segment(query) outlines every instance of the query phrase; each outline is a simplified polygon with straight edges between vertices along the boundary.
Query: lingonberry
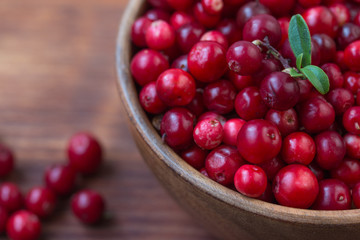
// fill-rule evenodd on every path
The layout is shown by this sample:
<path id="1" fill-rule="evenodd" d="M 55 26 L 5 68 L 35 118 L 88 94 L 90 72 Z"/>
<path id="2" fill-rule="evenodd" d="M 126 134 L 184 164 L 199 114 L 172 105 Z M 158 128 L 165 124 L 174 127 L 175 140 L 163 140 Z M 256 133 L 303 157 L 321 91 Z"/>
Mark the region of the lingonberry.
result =
<path id="1" fill-rule="evenodd" d="M 268 182 L 265 190 L 263 194 L 256 198 L 257 199 L 267 202 L 271 203 L 275 203 L 275 199 L 274 195 L 272 191 L 272 187 L 270 182 Z"/>
<path id="2" fill-rule="evenodd" d="M 272 13 L 277 16 L 284 16 L 289 15 L 294 6 L 296 1 L 294 0 L 260 0 L 260 3 L 269 8 Z"/>
<path id="3" fill-rule="evenodd" d="M 7 146 L 3 144 L 0 144 L 0 177 L 4 177 L 9 175 L 12 171 L 14 167 L 15 162 L 13 153 L 11 149 Z"/>
<path id="4" fill-rule="evenodd" d="M 327 176 L 327 174 L 328 172 L 319 166 L 316 162 L 317 161 L 313 161 L 308 165 L 307 165 L 309 168 L 315 175 L 318 181 L 325 179 Z"/>
<path id="5" fill-rule="evenodd" d="M 243 125 L 239 132 L 237 140 L 237 147 L 240 154 L 245 160 L 251 163 L 258 164 L 264 162 L 273 158 L 278 155 L 281 149 L 281 145 L 282 141 L 280 133 L 276 126 L 272 123 L 268 121 L 261 119 L 256 119 L 248 122 Z"/>
<path id="6" fill-rule="evenodd" d="M 226 186 L 231 185 L 234 181 L 234 176 L 239 167 L 245 163 L 245 162 L 239 154 L 236 148 L 231 146 L 221 145 L 220 146 L 211 151 L 208 155 L 205 161 L 205 167 L 208 174 L 210 178 L 219 183 Z"/>
<path id="7" fill-rule="evenodd" d="M 283 138 L 299 129 L 299 124 L 298 117 L 296 111 L 292 108 L 289 109 L 285 111 L 282 111 L 271 109 L 266 113 L 265 120 L 267 120 L 271 122 L 276 125 L 280 132 Z"/>
<path id="8" fill-rule="evenodd" d="M 201 2 L 197 2 L 194 6 L 194 8 L 193 13 L 197 21 L 202 25 L 207 28 L 212 28 L 216 26 L 219 22 L 221 18 L 221 14 L 220 13 L 214 14 L 209 14 L 205 9 L 202 3 Z"/>
<path id="9" fill-rule="evenodd" d="M 236 189 L 241 193 L 246 196 L 254 198 L 261 196 L 265 191 L 267 184 L 267 178 L 266 174 L 262 168 L 256 165 L 244 164 L 239 168 L 235 174 L 234 179 L 234 184 Z"/>
<path id="10" fill-rule="evenodd" d="M 151 4 L 154 8 L 157 8 L 165 10 L 170 10 L 171 8 L 168 2 L 170 0 L 147 0 L 147 2 Z"/>
<path id="11" fill-rule="evenodd" d="M 359 181 L 360 183 L 360 161 L 357 159 L 345 158 L 337 168 L 331 170 L 331 173 L 330 171 L 332 177 L 340 180 L 346 184 L 349 188 L 353 188 Z"/>
<path id="12" fill-rule="evenodd" d="M 292 164 L 286 166 L 279 171 L 276 176 L 273 182 L 273 192 L 276 199 L 281 205 L 286 206 L 297 208 L 309 208 L 313 203 L 315 201 L 319 191 L 319 185 L 317 180 L 314 174 L 310 169 L 303 165 L 299 164 Z"/>
<path id="13" fill-rule="evenodd" d="M 143 86 L 150 82 L 156 81 L 159 75 L 164 71 L 169 68 L 169 64 L 165 57 L 160 53 L 156 51 L 148 49 L 140 51 L 132 58 L 130 68 L 132 75 L 134 79 L 139 85 Z"/>
<path id="14" fill-rule="evenodd" d="M 247 76 L 239 75 L 232 71 L 228 71 L 227 75 L 229 80 L 230 80 L 235 88 L 239 91 L 243 90 L 245 88 L 250 86 L 254 86 L 255 83 L 254 82 L 252 78 L 252 76 Z"/>
<path id="15" fill-rule="evenodd" d="M 6 225 L 9 217 L 8 213 L 5 207 L 1 206 L 0 207 L 0 234 L 3 234 L 4 233 L 6 229 Z"/>
<path id="16" fill-rule="evenodd" d="M 133 23 L 131 33 L 131 39 L 134 44 L 139 47 L 145 47 L 147 46 L 145 36 L 145 34 L 152 21 L 146 17 L 140 17 Z"/>
<path id="17" fill-rule="evenodd" d="M 214 119 L 206 119 L 197 123 L 194 129 L 193 133 L 193 137 L 196 144 L 201 148 L 210 150 L 215 148 L 221 144 L 223 137 L 223 128 L 221 124 L 218 120 Z"/>
<path id="18" fill-rule="evenodd" d="M 298 80 L 299 89 L 300 89 L 299 103 L 303 102 L 307 100 L 311 97 L 314 88 L 313 87 L 313 86 L 307 79 L 303 80 L 299 79 L 301 80 Z"/>
<path id="19" fill-rule="evenodd" d="M 286 166 L 286 164 L 279 155 L 258 165 L 264 170 L 269 181 L 273 181 L 273 180 L 280 169 L 281 169 Z"/>
<path id="20" fill-rule="evenodd" d="M 280 26 L 281 30 L 281 34 L 282 38 L 281 37 L 280 45 L 282 45 L 287 38 L 288 40 L 288 31 L 290 20 L 290 18 L 288 17 L 282 17 L 278 19 L 278 22 Z"/>
<path id="21" fill-rule="evenodd" d="M 318 44 L 320 52 L 320 64 L 324 64 L 328 62 L 332 62 L 335 60 L 336 56 L 336 44 L 334 40 L 332 38 L 325 34 L 314 34 L 312 37 L 312 38 Z"/>
<path id="22" fill-rule="evenodd" d="M 188 64 L 189 70 L 196 80 L 203 82 L 213 82 L 220 79 L 220 78 L 226 71 L 226 51 L 218 42 L 202 41 L 204 42 L 199 42 L 193 46 L 191 50 L 188 55 Z"/>
<path id="23" fill-rule="evenodd" d="M 237 25 L 242 29 L 246 23 L 251 17 L 262 14 L 270 14 L 270 10 L 268 8 L 261 4 L 257 1 L 250 1 L 242 6 L 238 11 L 237 13 L 236 20 Z"/>
<path id="24" fill-rule="evenodd" d="M 223 0 L 201 0 L 201 3 L 204 9 L 208 14 L 212 15 L 216 15 L 221 13 L 223 9 L 224 5 L 224 4 Z"/>
<path id="25" fill-rule="evenodd" d="M 344 59 L 345 63 L 349 68 L 350 70 L 355 71 L 360 71 L 360 40 L 358 40 L 353 42 L 346 47 L 344 51 Z"/>
<path id="26" fill-rule="evenodd" d="M 24 199 L 23 195 L 17 185 L 13 183 L 9 182 L 2 182 L 0 186 L 0 205 L 6 208 L 9 213 L 15 212 L 16 211 L 22 208 L 24 204 Z"/>
<path id="27" fill-rule="evenodd" d="M 166 0 L 169 5 L 173 8 L 178 11 L 184 11 L 189 9 L 193 5 L 195 1 L 193 0 L 184 0 L 180 1 L 176 0 Z"/>
<path id="28" fill-rule="evenodd" d="M 353 94 L 357 94 L 357 93 L 360 88 L 360 74 L 356 72 L 349 71 L 344 74 L 344 88 L 349 89 Z"/>
<path id="29" fill-rule="evenodd" d="M 333 63 L 327 63 L 321 66 L 321 67 L 324 72 L 325 72 L 329 79 L 330 89 L 340 88 L 343 87 L 344 81 L 344 79 L 341 70 L 339 66 Z"/>
<path id="30" fill-rule="evenodd" d="M 28 211 L 24 210 L 19 210 L 10 216 L 9 220 L 8 220 L 6 228 L 6 232 L 9 238 L 13 240 L 35 240 L 39 239 L 41 232 L 41 223 L 38 217 L 34 214 Z"/>
<path id="31" fill-rule="evenodd" d="M 339 66 L 343 73 L 344 72 L 349 70 L 345 63 L 344 58 L 344 51 L 338 50 L 336 53 L 335 61 L 334 62 Z"/>
<path id="32" fill-rule="evenodd" d="M 234 108 L 234 101 L 236 96 L 236 92 L 235 88 L 230 81 L 226 80 L 221 80 L 207 85 L 204 89 L 203 95 L 204 103 L 208 110 L 221 114 L 226 114 L 231 112 Z"/>
<path id="33" fill-rule="evenodd" d="M 270 108 L 283 111 L 295 106 L 299 99 L 300 94 L 300 90 L 297 81 L 288 74 L 281 72 L 275 72 L 270 74 L 261 82 L 260 89 L 260 94 L 265 104 Z"/>
<path id="34" fill-rule="evenodd" d="M 71 202 L 71 208 L 74 215 L 82 222 L 86 224 L 94 224 L 99 222 L 102 218 L 104 214 L 105 208 L 105 202 L 102 196 L 98 192 L 91 190 L 85 189 L 87 190 L 82 190 L 78 192 L 72 197 Z"/>
<path id="35" fill-rule="evenodd" d="M 308 8 L 313 7 L 319 5 L 320 5 L 321 1 L 322 0 L 298 0 L 299 4 L 301 4 L 304 8 Z"/>
<path id="36" fill-rule="evenodd" d="M 343 116 L 343 125 L 346 130 L 351 133 L 358 134 L 360 134 L 360 106 L 353 106 L 346 111 Z"/>
<path id="37" fill-rule="evenodd" d="M 338 28 L 338 23 L 335 17 L 332 13 L 327 7 L 323 6 L 318 6 L 307 9 L 303 14 L 303 17 L 307 24 L 309 28 L 311 34 L 326 34 L 332 38 L 336 37 L 337 32 Z"/>
<path id="38" fill-rule="evenodd" d="M 221 124 L 223 127 L 226 122 L 227 121 L 225 117 L 221 115 L 214 112 L 209 111 L 211 112 L 206 112 L 201 115 L 200 116 L 197 120 L 199 122 L 205 119 L 214 119 L 218 120 Z"/>
<path id="39" fill-rule="evenodd" d="M 294 132 L 284 138 L 282 148 L 282 157 L 285 162 L 289 164 L 296 163 L 307 165 L 311 163 L 315 156 L 316 150 L 315 143 L 311 136 L 303 132 Z"/>
<path id="40" fill-rule="evenodd" d="M 201 36 L 205 33 L 205 30 L 203 26 L 196 22 L 191 22 L 186 24 L 185 24 L 178 28 L 176 32 L 176 37 L 177 43 L 182 51 L 184 53 L 188 53 L 195 44 L 196 43 L 200 40 Z"/>
<path id="41" fill-rule="evenodd" d="M 271 73 L 280 71 L 283 69 L 280 63 L 277 59 L 267 57 L 262 59 L 262 66 L 257 72 L 252 75 L 251 76 L 255 85 L 259 87 L 261 83 L 264 79 L 266 77 Z"/>
<path id="42" fill-rule="evenodd" d="M 245 122 L 245 121 L 239 118 L 235 118 L 227 120 L 223 127 L 224 134 L 223 137 L 223 142 L 228 145 L 236 146 L 237 144 L 237 137 L 238 133 Z"/>
<path id="43" fill-rule="evenodd" d="M 157 20 L 153 22 L 152 22 L 150 26 L 148 27 L 145 35 L 147 46 L 152 49 L 157 50 L 164 50 L 171 47 L 175 42 L 175 32 L 173 28 L 170 24 L 163 20 Z"/>
<path id="44" fill-rule="evenodd" d="M 351 17 L 349 9 L 344 4 L 340 3 L 335 3 L 328 6 L 328 7 L 336 19 L 338 23 L 339 26 L 343 26 L 346 23 L 351 21 Z"/>
<path id="45" fill-rule="evenodd" d="M 179 11 L 172 13 L 170 20 L 171 25 L 174 29 L 175 31 L 179 29 L 182 26 L 188 23 L 190 23 L 194 21 L 193 16 L 188 14 L 188 13 L 180 11 Z"/>
<path id="46" fill-rule="evenodd" d="M 241 40 L 242 36 L 242 31 L 238 27 L 233 19 L 224 19 L 219 22 L 220 23 L 216 26 L 216 30 L 220 32 L 225 36 L 227 40 L 229 45 L 233 44 L 233 43 L 238 41 Z"/>
<path id="47" fill-rule="evenodd" d="M 348 157 L 353 158 L 360 159 L 360 136 L 356 134 L 348 133 L 343 136 L 346 149 L 346 154 Z"/>
<path id="48" fill-rule="evenodd" d="M 200 40 L 201 41 L 213 41 L 218 43 L 225 49 L 229 48 L 228 47 L 228 41 L 224 35 L 220 32 L 216 30 L 212 30 L 203 34 Z"/>
<path id="49" fill-rule="evenodd" d="M 231 45 L 227 52 L 226 57 L 227 62 L 230 69 L 236 73 L 242 75 L 249 75 L 253 74 L 261 68 L 262 62 L 262 54 L 257 46 L 247 41 L 239 41 Z"/>
<path id="50" fill-rule="evenodd" d="M 360 39 L 360 26 L 356 25 L 352 23 L 345 23 L 340 29 L 336 39 L 338 44 L 341 49 L 345 49 L 348 45 L 355 41 Z"/>
<path id="51" fill-rule="evenodd" d="M 150 82 L 142 88 L 139 94 L 139 101 L 144 110 L 149 113 L 154 114 L 159 114 L 165 111 L 167 107 L 165 103 L 161 101 L 159 97 L 158 96 L 156 89 L 156 82 Z"/>
<path id="52" fill-rule="evenodd" d="M 190 145 L 192 141 L 193 128 L 194 124 L 194 120 L 195 116 L 186 108 L 172 108 L 164 114 L 161 122 L 160 131 L 163 139 L 170 147 L 178 149 L 184 149 Z"/>
<path id="53" fill-rule="evenodd" d="M 154 9 L 150 9 L 143 15 L 147 18 L 152 21 L 161 20 L 168 22 L 170 18 L 169 12 L 162 9 L 156 8 L 152 8 Z"/>
<path id="54" fill-rule="evenodd" d="M 195 81 L 191 75 L 183 70 L 179 69 L 168 69 L 161 74 L 156 81 L 156 88 L 157 94 L 161 101 L 165 103 L 166 105 L 174 107 L 177 106 L 184 106 L 190 103 L 194 97 L 196 93 L 196 86 Z"/>
<path id="55" fill-rule="evenodd" d="M 203 149 L 199 147 L 195 144 L 192 145 L 192 146 L 182 151 L 180 155 L 187 163 L 196 169 L 200 170 L 201 169 L 205 166 L 205 160 L 208 153 L 208 151 Z"/>
<path id="56" fill-rule="evenodd" d="M 201 89 L 197 89 L 196 92 L 195 96 L 191 102 L 184 107 L 191 111 L 194 115 L 198 117 L 203 113 L 204 113 L 206 109 L 203 99 L 203 90 Z"/>
<path id="57" fill-rule="evenodd" d="M 238 93 L 235 99 L 235 109 L 237 114 L 243 119 L 247 121 L 250 120 L 259 118 L 263 118 L 267 112 L 268 108 L 267 107 L 263 101 L 260 95 L 259 89 L 256 87 L 247 87 Z"/>
<path id="58" fill-rule="evenodd" d="M 324 131 L 315 136 L 316 151 L 316 155 L 315 160 L 320 167 L 327 170 L 333 169 L 339 166 L 343 160 L 346 153 L 346 150 L 343 138 L 340 134 L 334 131 Z"/>
<path id="59" fill-rule="evenodd" d="M 261 40 L 263 41 L 266 36 L 268 40 L 273 47 L 277 47 L 280 43 L 282 38 L 281 33 L 281 29 L 280 25 L 276 19 L 272 16 L 268 14 L 262 14 L 251 17 L 244 26 L 243 31 L 243 39 L 247 41 L 251 42 L 255 40 Z"/>
<path id="60" fill-rule="evenodd" d="M 350 90 L 343 88 L 337 88 L 332 90 L 327 94 L 326 98 L 328 102 L 332 105 L 335 111 L 335 114 L 339 116 L 343 114 L 346 110 L 353 106 L 355 102 L 354 97 Z"/>
<path id="61" fill-rule="evenodd" d="M 40 218 L 44 218 L 48 217 L 54 212 L 56 205 L 56 200 L 57 202 L 56 196 L 49 188 L 43 187 L 32 187 L 34 188 L 30 189 L 25 198 L 25 203 L 26 209 L 35 214 Z"/>
<path id="62" fill-rule="evenodd" d="M 60 165 L 53 165 L 46 170 L 44 178 L 47 187 L 51 189 L 54 193 L 61 196 L 65 196 L 69 194 L 74 190 L 77 177 L 76 173 L 70 166 Z"/>
<path id="63" fill-rule="evenodd" d="M 329 128 L 333 123 L 335 119 L 335 112 L 331 104 L 327 102 L 324 98 L 320 97 L 314 97 L 309 99 L 300 105 L 299 108 L 298 114 L 300 122 L 305 129 L 307 131 L 311 133 L 318 133 Z"/>

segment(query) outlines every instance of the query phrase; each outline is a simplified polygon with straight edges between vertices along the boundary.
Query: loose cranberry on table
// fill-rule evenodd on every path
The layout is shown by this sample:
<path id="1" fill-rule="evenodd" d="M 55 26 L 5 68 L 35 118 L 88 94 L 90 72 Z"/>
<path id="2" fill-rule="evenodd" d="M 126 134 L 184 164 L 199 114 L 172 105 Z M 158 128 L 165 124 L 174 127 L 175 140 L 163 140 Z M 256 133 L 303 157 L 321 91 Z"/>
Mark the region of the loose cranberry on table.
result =
<path id="1" fill-rule="evenodd" d="M 15 162 L 13 153 L 11 149 L 7 146 L 3 144 L 0 144 L 0 177 L 4 177 L 9 175 L 12 171 L 14 167 L 14 162 Z"/>
<path id="2" fill-rule="evenodd" d="M 267 184 L 267 178 L 266 174 L 262 168 L 261 170 L 261 167 L 255 165 L 245 164 L 240 167 L 235 174 L 234 179 L 234 184 L 236 189 L 241 193 L 246 196 L 254 198 L 259 197 L 265 192 Z"/>
<path id="3" fill-rule="evenodd" d="M 193 137 L 196 144 L 200 147 L 204 149 L 210 150 L 213 149 L 221 144 L 223 137 L 223 128 L 221 124 L 218 120 L 214 119 L 206 119 L 197 123 L 194 129 L 193 133 Z"/>
<path id="4" fill-rule="evenodd" d="M 28 211 L 24 210 L 19 210 L 11 215 L 7 223 L 6 232 L 9 238 L 13 240 L 38 240 L 41 234 L 41 223 L 38 217 L 34 214 Z"/>
<path id="5" fill-rule="evenodd" d="M 282 157 L 285 162 L 289 164 L 295 163 L 299 163 L 305 165 L 307 165 L 311 163 L 315 156 L 316 150 L 315 142 L 311 136 L 303 132 L 294 132 L 289 135 L 283 139 L 282 152 Z"/>
<path id="6" fill-rule="evenodd" d="M 75 188 L 76 181 L 77 177 L 76 172 L 70 166 L 60 165 L 54 165 L 50 167 L 45 171 L 44 179 L 46 186 L 52 190 L 53 191 L 58 195 L 63 196 L 69 195 Z"/>
<path id="7" fill-rule="evenodd" d="M 56 196 L 49 188 L 43 187 L 32 187 L 34 188 L 30 189 L 25 198 L 25 203 L 26 209 L 35 214 L 39 217 L 41 218 L 45 218 L 50 216 L 54 211 L 56 206 L 56 202 L 57 202 Z"/>
<path id="8" fill-rule="evenodd" d="M 17 185 L 13 183 L 9 182 L 2 182 L 0 186 L 0 205 L 6 208 L 9 213 L 11 213 L 18 210 L 22 208 L 24 204 L 24 199 L 23 195 Z"/>

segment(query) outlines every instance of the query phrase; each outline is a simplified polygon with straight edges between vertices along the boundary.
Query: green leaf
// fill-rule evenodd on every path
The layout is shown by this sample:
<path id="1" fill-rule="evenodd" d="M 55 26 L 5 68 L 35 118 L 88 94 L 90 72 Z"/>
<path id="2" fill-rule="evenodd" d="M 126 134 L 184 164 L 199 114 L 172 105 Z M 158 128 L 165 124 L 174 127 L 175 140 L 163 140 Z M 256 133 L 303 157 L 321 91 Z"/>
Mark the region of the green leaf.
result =
<path id="1" fill-rule="evenodd" d="M 308 79 L 317 90 L 322 94 L 326 94 L 329 90 L 329 81 L 328 77 L 324 71 L 320 68 L 316 66 L 312 65 L 309 65 L 299 70 L 308 78 Z"/>
<path id="2" fill-rule="evenodd" d="M 301 65 L 303 67 L 305 67 L 311 64 L 311 38 L 309 29 L 305 21 L 302 17 L 301 15 L 297 14 L 292 17 L 289 24 L 288 34 L 289 42 L 295 56 L 300 56 L 298 55 L 303 54 Z"/>
<path id="3" fill-rule="evenodd" d="M 301 69 L 302 68 L 303 54 L 302 52 L 301 54 L 297 56 L 296 61 L 296 65 L 298 69 Z"/>
<path id="4" fill-rule="evenodd" d="M 305 76 L 301 73 L 297 72 L 294 68 L 290 68 L 289 72 L 290 76 L 295 78 L 300 77 L 302 77 Z"/>

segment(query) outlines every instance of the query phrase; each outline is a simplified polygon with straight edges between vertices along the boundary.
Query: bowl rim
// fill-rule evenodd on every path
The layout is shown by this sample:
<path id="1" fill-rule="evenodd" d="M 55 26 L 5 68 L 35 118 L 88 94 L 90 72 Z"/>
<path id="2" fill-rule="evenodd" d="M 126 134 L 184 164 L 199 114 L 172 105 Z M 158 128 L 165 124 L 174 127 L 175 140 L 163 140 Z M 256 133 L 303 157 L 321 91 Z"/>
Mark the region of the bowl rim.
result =
<path id="1" fill-rule="evenodd" d="M 330 211 L 292 208 L 255 199 L 249 198 L 214 181 L 204 176 L 198 171 L 190 166 L 183 160 L 169 147 L 161 141 L 161 138 L 154 128 L 141 107 L 138 101 L 133 102 L 133 96 L 130 92 L 135 92 L 136 88 L 130 72 L 131 43 L 130 39 L 131 25 L 144 8 L 145 4 L 145 0 L 130 0 L 120 21 L 116 45 L 116 56 L 117 85 L 121 101 L 130 123 L 134 125 L 136 130 L 146 143 L 155 153 L 160 160 L 171 170 L 182 177 L 184 180 L 192 185 L 198 190 L 231 206 L 259 215 L 276 220 L 287 221 L 294 223 L 304 224 L 337 225 L 348 225 L 360 223 L 360 209 L 340 210 L 334 210 Z"/>

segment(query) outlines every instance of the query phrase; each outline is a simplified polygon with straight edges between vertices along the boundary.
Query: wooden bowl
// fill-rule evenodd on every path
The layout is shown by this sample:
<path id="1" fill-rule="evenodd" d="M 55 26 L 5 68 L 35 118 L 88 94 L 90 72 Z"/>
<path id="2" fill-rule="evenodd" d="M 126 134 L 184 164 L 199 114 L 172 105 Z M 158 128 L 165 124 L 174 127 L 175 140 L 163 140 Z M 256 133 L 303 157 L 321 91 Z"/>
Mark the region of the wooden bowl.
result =
<path id="1" fill-rule="evenodd" d="M 136 87 L 130 73 L 129 67 L 130 59 L 132 55 L 130 37 L 131 26 L 134 21 L 144 11 L 145 0 L 131 0 L 123 16 L 118 36 L 116 54 L 118 77 L 118 85 L 120 96 L 133 137 L 145 161 L 162 184 L 180 205 L 185 209 L 199 222 L 219 239 L 226 240 L 275 239 L 309 240 L 336 239 L 360 239 L 360 210 L 332 211 L 323 211 L 296 209 L 269 203 L 254 199 L 248 198 L 209 179 L 190 166 L 178 156 L 175 152 L 162 142 L 161 138 L 154 128 L 139 104 Z"/>

